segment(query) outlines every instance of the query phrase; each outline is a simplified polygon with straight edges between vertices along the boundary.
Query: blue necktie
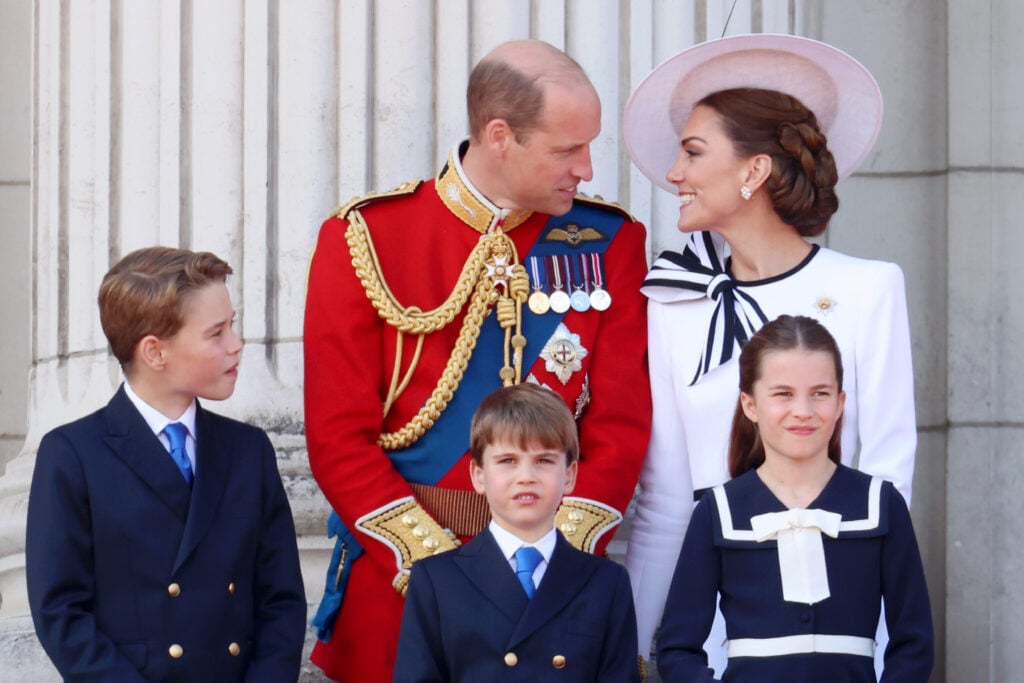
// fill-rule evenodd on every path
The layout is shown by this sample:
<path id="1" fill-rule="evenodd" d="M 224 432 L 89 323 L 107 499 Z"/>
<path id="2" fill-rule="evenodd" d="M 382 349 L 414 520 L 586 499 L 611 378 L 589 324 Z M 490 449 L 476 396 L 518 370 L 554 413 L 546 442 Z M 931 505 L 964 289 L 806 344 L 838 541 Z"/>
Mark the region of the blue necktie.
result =
<path id="1" fill-rule="evenodd" d="M 187 454 L 185 445 L 186 441 L 187 429 L 182 423 L 170 423 L 165 427 L 164 432 L 167 436 L 170 444 L 170 454 L 185 480 L 191 486 L 193 479 L 193 471 Z"/>
<path id="2" fill-rule="evenodd" d="M 533 578 L 533 573 L 543 558 L 542 554 L 536 548 L 524 546 L 519 549 L 515 552 L 516 564 L 516 575 L 524 590 L 528 598 L 532 598 L 536 590 Z"/>

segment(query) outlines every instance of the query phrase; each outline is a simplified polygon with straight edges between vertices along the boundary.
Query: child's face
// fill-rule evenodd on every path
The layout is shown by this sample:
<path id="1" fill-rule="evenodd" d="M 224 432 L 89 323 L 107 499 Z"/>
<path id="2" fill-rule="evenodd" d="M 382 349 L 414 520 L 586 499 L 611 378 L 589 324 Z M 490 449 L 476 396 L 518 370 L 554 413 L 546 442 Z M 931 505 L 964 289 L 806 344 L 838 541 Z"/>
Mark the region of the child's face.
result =
<path id="1" fill-rule="evenodd" d="M 577 471 L 576 461 L 567 467 L 565 451 L 557 451 L 537 446 L 531 446 L 524 449 L 505 439 L 500 439 L 486 446 L 479 466 L 474 461 L 470 463 L 471 476 L 475 490 L 485 495 L 495 522 L 508 531 L 529 543 L 538 540 L 553 528 L 555 514 L 563 497 L 574 489 Z"/>
<path id="2" fill-rule="evenodd" d="M 839 390 L 833 358 L 828 352 L 796 350 L 766 352 L 761 361 L 760 378 L 753 384 L 753 394 L 740 393 L 740 402 L 747 417 L 757 424 L 765 450 L 766 458 L 782 458 L 799 461 L 828 457 L 828 445 L 844 406 L 845 394 Z"/>
<path id="3" fill-rule="evenodd" d="M 196 397 L 213 400 L 224 400 L 233 394 L 243 343 L 232 327 L 234 312 L 226 286 L 222 283 L 213 283 L 191 293 L 184 307 L 184 325 L 174 336 L 160 341 L 165 363 L 163 381 L 167 391 L 189 401 Z"/>

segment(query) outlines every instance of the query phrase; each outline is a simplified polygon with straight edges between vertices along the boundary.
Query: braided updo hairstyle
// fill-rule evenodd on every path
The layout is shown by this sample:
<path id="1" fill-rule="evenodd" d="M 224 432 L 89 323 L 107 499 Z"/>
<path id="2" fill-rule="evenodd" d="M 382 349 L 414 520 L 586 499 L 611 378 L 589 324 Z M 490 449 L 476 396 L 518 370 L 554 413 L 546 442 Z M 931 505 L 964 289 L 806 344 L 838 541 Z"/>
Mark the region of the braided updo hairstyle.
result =
<path id="1" fill-rule="evenodd" d="M 820 235 L 840 205 L 834 189 L 838 176 L 834 160 L 814 114 L 796 98 L 778 91 L 748 88 L 735 88 L 712 93 L 696 104 L 712 108 L 723 119 L 725 132 L 735 145 L 738 154 L 745 157 L 761 154 L 768 154 L 773 160 L 772 174 L 764 186 L 778 216 L 805 237 Z"/>

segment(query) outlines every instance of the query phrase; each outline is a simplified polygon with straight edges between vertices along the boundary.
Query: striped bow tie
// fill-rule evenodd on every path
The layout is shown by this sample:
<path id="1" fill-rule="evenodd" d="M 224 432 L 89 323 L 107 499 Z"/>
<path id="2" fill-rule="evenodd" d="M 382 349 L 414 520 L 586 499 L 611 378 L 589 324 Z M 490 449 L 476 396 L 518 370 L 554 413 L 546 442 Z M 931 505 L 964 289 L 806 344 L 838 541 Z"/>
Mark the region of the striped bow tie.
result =
<path id="1" fill-rule="evenodd" d="M 740 289 L 725 268 L 725 243 L 723 238 L 715 233 L 705 231 L 692 234 L 682 253 L 665 251 L 656 259 L 640 291 L 650 299 L 662 303 L 699 299 L 705 297 L 717 302 L 713 313 L 699 364 L 690 385 L 696 384 L 703 375 L 737 355 L 749 338 L 767 322 L 767 318 L 754 298 Z"/>

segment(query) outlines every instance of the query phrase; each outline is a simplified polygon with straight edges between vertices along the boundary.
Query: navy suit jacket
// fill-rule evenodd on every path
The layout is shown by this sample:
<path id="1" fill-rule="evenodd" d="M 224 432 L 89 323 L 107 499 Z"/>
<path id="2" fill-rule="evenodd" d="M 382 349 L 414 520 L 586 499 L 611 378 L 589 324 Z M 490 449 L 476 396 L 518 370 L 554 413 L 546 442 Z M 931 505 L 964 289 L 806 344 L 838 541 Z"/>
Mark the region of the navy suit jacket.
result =
<path id="1" fill-rule="evenodd" d="M 306 606 L 293 522 L 270 442 L 263 430 L 197 408 L 196 474 L 192 493 L 170 456 L 121 388 L 105 408 L 47 434 L 40 444 L 30 491 L 26 544 L 28 594 L 37 636 L 59 671 L 68 681 L 296 681 L 305 631 Z"/>
<path id="2" fill-rule="evenodd" d="M 546 681 L 627 683 L 640 680 L 633 599 L 628 576 L 623 567 L 606 558 L 592 556 L 572 547 L 560 534 L 546 572 L 532 600 L 528 599 L 491 533 L 486 530 L 461 548 L 419 561 L 413 567 L 403 615 L 394 676 L 395 683 L 518 681 L 541 683 Z"/>

